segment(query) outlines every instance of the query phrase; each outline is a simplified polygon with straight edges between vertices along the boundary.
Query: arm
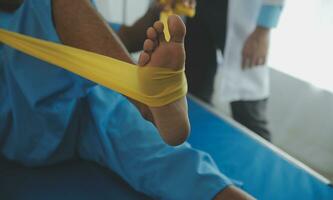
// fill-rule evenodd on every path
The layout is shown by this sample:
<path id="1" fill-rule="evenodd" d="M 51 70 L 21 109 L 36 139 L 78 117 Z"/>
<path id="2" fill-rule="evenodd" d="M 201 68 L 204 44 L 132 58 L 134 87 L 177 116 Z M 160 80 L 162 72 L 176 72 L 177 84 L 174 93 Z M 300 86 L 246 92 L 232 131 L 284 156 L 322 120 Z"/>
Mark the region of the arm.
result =
<path id="1" fill-rule="evenodd" d="M 102 18 L 94 9 L 89 0 L 53 0 L 53 14 L 56 30 L 62 42 L 67 45 L 93 52 L 118 59 L 129 63 L 133 63 L 129 54 L 116 35 L 106 22 Z"/>
<path id="2" fill-rule="evenodd" d="M 118 33 L 119 38 L 120 38 L 129 52 L 136 52 L 142 50 L 142 43 L 143 45 L 145 38 L 146 40 L 146 31 L 142 30 L 147 30 L 154 22 L 158 20 L 159 14 L 162 9 L 159 5 L 154 3 L 144 15 L 131 26 L 127 26 L 125 25 L 121 26 L 121 27 Z"/>
<path id="3" fill-rule="evenodd" d="M 243 69 L 261 65 L 264 65 L 266 62 L 268 53 L 270 38 L 270 30 L 276 27 L 283 7 L 283 1 L 279 0 L 265 0 L 265 2 L 262 6 L 260 12 L 257 22 L 257 26 L 253 33 L 248 37 L 244 45 L 242 55 L 243 53 L 242 65 Z"/>

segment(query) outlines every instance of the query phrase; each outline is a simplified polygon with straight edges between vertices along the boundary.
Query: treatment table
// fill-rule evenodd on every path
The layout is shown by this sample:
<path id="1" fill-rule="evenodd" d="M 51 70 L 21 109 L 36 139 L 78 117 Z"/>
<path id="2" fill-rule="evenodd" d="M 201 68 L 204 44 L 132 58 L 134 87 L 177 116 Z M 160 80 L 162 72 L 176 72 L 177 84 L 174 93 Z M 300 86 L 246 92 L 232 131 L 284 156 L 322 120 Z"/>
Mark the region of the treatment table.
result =
<path id="1" fill-rule="evenodd" d="M 331 183 L 326 179 L 276 147 L 260 138 L 248 130 L 229 119 L 214 113 L 210 107 L 189 96 L 189 112 L 192 128 L 189 142 L 193 147 L 207 152 L 213 157 L 221 171 L 236 183 L 240 187 L 259 199 L 274 200 L 333 200 L 333 189 Z M 0 200 L 100 200 L 108 199 L 131 200 L 143 200 L 151 198 L 137 192 L 118 176 L 110 171 L 91 162 L 79 160 L 75 160 L 47 167 L 37 168 L 27 168 L 0 158 Z"/>

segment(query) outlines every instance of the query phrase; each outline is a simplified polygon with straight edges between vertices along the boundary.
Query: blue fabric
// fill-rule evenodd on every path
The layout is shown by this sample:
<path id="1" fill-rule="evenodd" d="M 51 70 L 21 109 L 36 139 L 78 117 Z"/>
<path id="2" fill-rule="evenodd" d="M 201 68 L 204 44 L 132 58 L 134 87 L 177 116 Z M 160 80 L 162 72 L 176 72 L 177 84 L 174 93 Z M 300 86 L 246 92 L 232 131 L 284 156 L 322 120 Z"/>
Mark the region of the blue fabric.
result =
<path id="1" fill-rule="evenodd" d="M 117 23 L 110 23 L 111 28 L 115 31 L 118 32 L 120 29 L 122 25 Z"/>
<path id="2" fill-rule="evenodd" d="M 323 183 L 316 178 L 306 172 L 283 158 L 272 150 L 261 143 L 260 143 L 233 126 L 209 112 L 191 100 L 189 104 L 190 118 L 192 126 L 192 132 L 189 141 L 192 146 L 209 153 L 213 158 L 222 172 L 227 175 L 243 182 L 242 188 L 259 199 L 281 200 L 282 199 L 296 199 L 309 200 L 320 199 L 324 200 L 333 199 L 333 188 Z"/>
<path id="3" fill-rule="evenodd" d="M 257 25 L 262 27 L 269 28 L 275 28 L 278 24 L 279 20 L 282 10 L 282 6 L 280 5 L 263 5 L 260 11 L 260 13 L 257 21 Z"/>
<path id="4" fill-rule="evenodd" d="M 231 183 L 224 175 L 220 173 L 214 162 L 208 154 L 191 148 L 189 144 L 185 144 L 176 148 L 170 147 L 163 143 L 155 127 L 143 119 L 135 107 L 125 98 L 120 94 L 94 84 L 71 73 L 21 53 L 7 46 L 0 46 L 3 52 L 0 62 L 0 149 L 2 156 L 29 166 L 41 166 L 54 164 L 77 157 L 96 162 L 117 173 L 136 190 L 158 199 L 204 199 L 211 198 L 219 191 Z M 51 13 L 51 0 L 26 0 L 23 5 L 11 18 L 10 26 L 6 29 L 35 37 L 55 42 L 60 42 L 53 25 Z M 178 179 L 180 173 L 182 178 Z"/>
<path id="5" fill-rule="evenodd" d="M 47 162 L 51 162 L 50 157 L 54 151 L 58 148 L 65 135 L 78 131 L 75 115 L 77 110 L 78 99 L 87 94 L 87 92 L 94 84 L 67 71 L 24 54 L 6 46 L 1 46 L 2 50 L 1 58 L 0 85 L 2 95 L 0 109 L 1 110 L 0 117 L 1 122 L 8 122 L 0 124 L 0 140 L 3 144 L 2 151 L 8 158 L 19 160 L 31 165 L 37 165 Z M 59 43 L 59 39 L 54 28 L 52 21 L 50 1 L 45 1 L 27 0 L 19 10 L 13 14 L 8 30 Z M 64 156 L 64 159 L 74 153 L 74 149 L 68 150 L 68 156 Z"/>
<path id="6" fill-rule="evenodd" d="M 3 12 L 0 11 L 0 28 L 4 28 L 8 27 L 9 23 L 10 23 L 10 19 L 12 15 L 7 13 Z"/>
<path id="7" fill-rule="evenodd" d="M 0 158 L 0 199 L 3 200 L 83 200 L 113 200 L 147 200 L 152 199 L 136 191 L 116 174 L 108 169 L 97 165 L 95 163 L 81 160 L 75 160 L 41 168 L 27 168 L 4 159 Z"/>
<path id="8" fill-rule="evenodd" d="M 298 167 L 287 161 L 270 149 L 254 140 L 246 135 L 241 131 L 209 112 L 193 101 L 189 101 L 189 105 L 190 117 L 192 125 L 192 130 L 190 141 L 197 148 L 203 150 L 208 151 L 216 161 L 220 169 L 230 176 L 235 177 L 243 182 L 243 188 L 255 196 L 259 199 L 270 199 L 274 200 L 289 199 L 295 199 L 310 200 L 319 199 L 326 200 L 333 199 L 333 188 L 321 182 Z M 42 168 L 26 168 L 9 162 L 0 158 L 0 199 L 27 200 L 44 200 L 47 196 L 47 199 L 54 200 L 60 199 L 65 200 L 88 200 L 92 199 L 101 200 L 107 199 L 136 200 L 144 200 L 149 198 L 135 191 L 115 174 L 104 168 L 92 163 L 80 160 L 67 162 Z M 173 180 L 175 184 L 183 179 L 182 172 L 179 172 L 179 177 Z M 178 192 L 170 190 L 170 193 Z M 189 171 L 192 168 L 187 166 Z"/>

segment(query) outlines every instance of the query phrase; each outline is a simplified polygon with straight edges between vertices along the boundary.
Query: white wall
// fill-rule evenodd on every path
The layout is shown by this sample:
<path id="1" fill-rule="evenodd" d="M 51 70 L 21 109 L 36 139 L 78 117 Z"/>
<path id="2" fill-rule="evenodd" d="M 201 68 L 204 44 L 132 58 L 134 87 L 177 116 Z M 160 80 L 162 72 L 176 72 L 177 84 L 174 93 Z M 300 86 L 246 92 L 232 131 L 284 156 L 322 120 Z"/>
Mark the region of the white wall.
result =
<path id="1" fill-rule="evenodd" d="M 98 9 L 107 20 L 118 23 L 132 24 L 134 21 L 144 14 L 147 9 L 149 5 L 150 0 L 95 0 L 95 1 L 97 5 Z"/>
<path id="2" fill-rule="evenodd" d="M 333 92 L 333 80 L 332 76 L 333 58 L 333 0 L 286 0 L 286 5 L 283 12 L 278 28 L 274 31 L 272 39 L 271 52 L 269 63 L 274 68 L 292 75 L 315 85 Z"/>
<path id="3" fill-rule="evenodd" d="M 295 157 L 322 173 L 333 181 L 333 93 L 318 88 L 306 82 L 302 81 L 284 73 L 275 70 L 271 70 L 271 95 L 268 108 L 268 113 L 273 139 L 273 143 L 280 147 Z"/>
<path id="4" fill-rule="evenodd" d="M 320 171 L 333 180 L 333 75 L 332 71 L 333 63 L 333 0 L 287 0 L 285 8 L 278 27 L 273 33 L 269 65 L 278 70 L 271 70 L 271 94 L 268 112 L 271 124 L 271 128 L 273 133 L 273 141 L 276 145 L 281 147 L 294 156 Z"/>

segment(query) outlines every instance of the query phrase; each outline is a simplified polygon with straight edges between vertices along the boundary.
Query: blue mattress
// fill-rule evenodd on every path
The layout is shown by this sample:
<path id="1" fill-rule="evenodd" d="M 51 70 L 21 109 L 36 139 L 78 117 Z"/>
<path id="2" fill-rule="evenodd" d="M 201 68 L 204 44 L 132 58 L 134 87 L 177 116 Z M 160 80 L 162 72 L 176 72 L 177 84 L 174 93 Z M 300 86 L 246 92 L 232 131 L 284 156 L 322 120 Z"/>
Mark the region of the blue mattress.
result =
<path id="1" fill-rule="evenodd" d="M 233 179 L 244 189 L 259 199 L 282 200 L 280 199 L 325 200 L 333 200 L 333 189 L 331 186 L 305 170 L 300 166 L 289 160 L 268 146 L 246 133 L 247 131 L 234 125 L 212 113 L 193 100 L 189 100 L 189 106 L 190 116 L 192 127 L 192 132 L 189 141 L 193 147 L 203 150 L 210 153 L 223 173 Z M 70 200 L 78 199 L 83 200 L 126 199 L 149 199 L 148 197 L 135 191 L 117 175 L 102 167 L 90 162 L 79 160 L 75 160 L 47 167 L 39 168 L 27 168 L 0 158 L 0 199 L 3 200 L 51 200 L 55 199 Z"/>

